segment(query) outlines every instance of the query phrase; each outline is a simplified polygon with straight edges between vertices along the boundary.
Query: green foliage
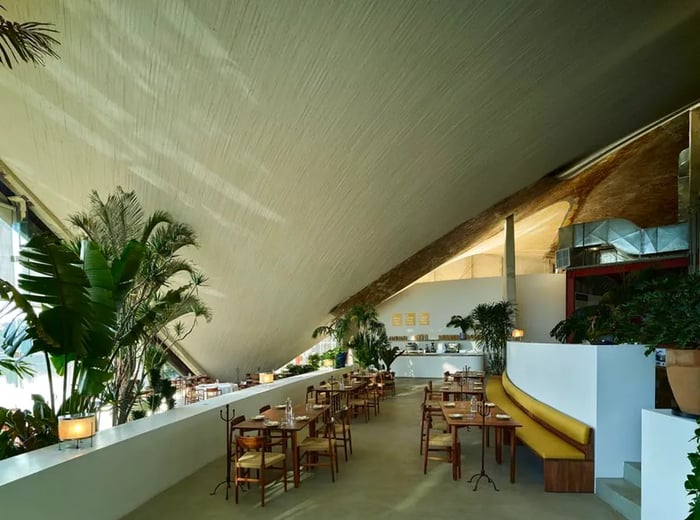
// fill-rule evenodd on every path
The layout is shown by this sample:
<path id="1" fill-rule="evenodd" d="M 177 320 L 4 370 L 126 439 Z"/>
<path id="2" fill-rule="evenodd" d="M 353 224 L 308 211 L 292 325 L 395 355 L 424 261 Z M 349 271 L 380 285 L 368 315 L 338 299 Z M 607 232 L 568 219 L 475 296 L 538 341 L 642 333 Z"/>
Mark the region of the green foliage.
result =
<path id="1" fill-rule="evenodd" d="M 187 337 L 201 320 L 211 321 L 211 311 L 199 297 L 199 288 L 206 284 L 206 278 L 192 263 L 181 256 L 183 248 L 198 246 L 197 236 L 189 225 L 176 221 L 167 212 L 160 210 L 146 217 L 134 192 L 125 192 L 119 187 L 103 201 L 94 190 L 90 197 L 90 211 L 69 216 L 70 222 L 97 245 L 111 267 L 115 279 L 121 273 L 133 273 L 134 284 L 116 284 L 114 290 L 123 297 L 114 322 L 115 338 L 110 350 L 109 369 L 113 374 L 103 394 L 103 400 L 114 405 L 113 423 L 120 424 L 127 420 L 133 407 L 141 398 L 144 384 L 145 358 L 148 347 L 164 335 L 176 343 Z M 121 254 L 130 244 L 137 244 L 143 251 L 143 260 L 137 263 L 130 261 L 130 257 Z"/>
<path id="2" fill-rule="evenodd" d="M 476 343 L 484 352 L 487 363 L 487 371 L 492 374 L 501 374 L 505 369 L 506 361 L 505 357 L 506 345 L 514 325 L 515 307 L 511 302 L 504 301 L 489 303 L 483 303 L 476 306 L 471 315 L 474 321 L 474 335 Z"/>
<path id="3" fill-rule="evenodd" d="M 288 376 L 292 376 L 306 373 L 311 372 L 317 369 L 318 367 L 314 368 L 311 364 L 300 365 L 296 365 L 289 363 L 285 368 Z"/>
<path id="4" fill-rule="evenodd" d="M 340 352 L 344 350 L 339 347 L 338 347 L 327 350 L 323 354 L 319 355 L 321 360 L 335 360 L 337 356 Z"/>
<path id="5" fill-rule="evenodd" d="M 405 353 L 405 349 L 401 351 L 398 346 L 391 347 L 388 341 L 384 344 L 379 344 L 378 349 L 379 356 L 383 363 L 386 371 L 390 371 L 392 363 L 399 357 Z"/>
<path id="6" fill-rule="evenodd" d="M 600 304 L 583 307 L 578 309 L 567 318 L 557 323 L 554 328 L 550 331 L 550 336 L 561 342 L 584 343 L 582 342 L 598 343 L 600 338 L 613 333 L 615 327 L 613 317 L 614 308 L 606 304 Z"/>
<path id="7" fill-rule="evenodd" d="M 675 348 L 688 349 L 700 349 L 700 273 L 659 278 L 642 283 L 629 301 L 618 306 L 615 310 L 618 341 L 623 342 L 639 343 L 647 345 L 646 355 L 651 354 L 656 347 L 671 345 Z"/>
<path id="8" fill-rule="evenodd" d="M 56 416 L 41 396 L 37 395 L 31 395 L 34 402 L 33 411 L 14 409 L 0 408 L 0 460 L 57 443 L 58 439 L 58 428 Z"/>
<path id="9" fill-rule="evenodd" d="M 318 354 L 310 354 L 308 357 L 308 364 L 314 368 L 314 370 L 316 370 L 320 367 L 321 359 L 322 359 L 320 355 Z"/>
<path id="10" fill-rule="evenodd" d="M 354 357 L 362 367 L 366 367 L 370 366 L 379 367 L 379 349 L 380 345 L 388 344 L 388 341 L 384 324 L 378 320 L 378 315 L 376 310 L 372 305 L 366 304 L 359 304 L 352 307 L 344 317 L 348 324 L 348 328 L 350 335 L 348 343 L 354 350 Z"/>
<path id="11" fill-rule="evenodd" d="M 317 327 L 312 334 L 313 339 L 324 335 L 332 336 L 341 351 L 349 347 L 353 347 L 355 358 L 361 366 L 379 365 L 379 345 L 386 341 L 386 333 L 384 324 L 380 322 L 375 308 L 368 304 L 359 304 L 353 306 L 344 316 L 334 318 L 329 325 Z M 335 359 L 335 355 L 331 357 L 322 359 Z"/>
<path id="12" fill-rule="evenodd" d="M 149 378 L 150 389 L 146 392 L 145 399 L 149 408 L 153 413 L 158 412 L 160 407 L 163 402 L 167 403 L 168 410 L 174 408 L 175 404 L 174 396 L 177 390 L 167 378 L 163 377 L 163 373 L 167 357 L 167 353 L 163 348 L 156 344 L 152 344 L 146 349 L 145 370 Z"/>
<path id="13" fill-rule="evenodd" d="M 350 328 L 350 323 L 346 316 L 337 317 L 332 320 L 329 325 L 317 327 L 312 333 L 312 338 L 316 338 L 321 336 L 330 336 L 335 342 L 339 349 L 346 349 L 348 345 L 348 335 Z"/>
<path id="14" fill-rule="evenodd" d="M 43 65 L 43 57 L 59 57 L 52 48 L 61 44 L 52 36 L 58 33 L 53 23 L 31 22 L 25 22 L 21 23 L 8 20 L 0 15 L 0 63 L 11 69 L 14 63 L 21 61 Z M 0 9 L 5 10 L 4 6 L 0 5 Z"/>
<path id="15" fill-rule="evenodd" d="M 48 370 L 52 365 L 59 375 L 64 375 L 69 364 L 74 363 L 73 378 L 70 383 L 71 399 L 67 399 L 68 393 L 68 380 L 64 377 L 63 402 L 60 413 L 76 413 L 92 411 L 95 400 L 105 388 L 105 384 L 111 377 L 108 360 L 114 346 L 116 313 L 123 303 L 121 290 L 133 283 L 134 269 L 123 269 L 113 272 L 98 247 L 88 240 L 82 243 L 80 256 L 74 246 L 49 235 L 39 235 L 32 238 L 20 252 L 20 263 L 30 271 L 19 276 L 19 290 L 8 282 L 0 279 L 0 297 L 4 302 L 0 308 L 0 315 L 7 324 L 2 333 L 0 347 L 8 357 L 23 356 L 39 352 L 44 352 Z M 139 265 L 144 250 L 136 244 L 129 243 L 119 258 L 123 263 Z M 56 413 L 52 379 L 50 376 L 51 396 L 51 409 Z"/>
<path id="16" fill-rule="evenodd" d="M 691 348 L 700 329 L 698 322 L 700 315 L 700 294 L 697 276 L 669 275 L 657 269 L 646 269 L 624 275 L 621 282 L 612 281 L 607 277 L 594 278 L 598 290 L 605 290 L 598 304 L 582 307 L 560 322 L 550 331 L 549 335 L 561 342 L 569 341 L 575 343 L 642 343 L 650 345 L 649 353 L 660 344 L 677 344 Z"/>
<path id="17" fill-rule="evenodd" d="M 2 375 L 3 371 L 7 373 L 14 373 L 19 377 L 30 376 L 34 375 L 34 371 L 26 361 L 7 356 L 0 350 L 0 375 Z"/>
<path id="18" fill-rule="evenodd" d="M 463 316 L 459 315 L 453 315 L 450 320 L 445 326 L 451 327 L 460 328 L 462 334 L 466 337 L 467 332 L 474 327 L 474 321 L 472 316 L 470 315 Z"/>
<path id="19" fill-rule="evenodd" d="M 685 488 L 690 498 L 690 510 L 686 520 L 700 520 L 700 418 L 696 421 L 699 427 L 695 430 L 695 435 L 691 440 L 696 442 L 695 451 L 689 452 L 688 457 L 691 464 L 691 473 L 687 475 L 685 483 Z"/>

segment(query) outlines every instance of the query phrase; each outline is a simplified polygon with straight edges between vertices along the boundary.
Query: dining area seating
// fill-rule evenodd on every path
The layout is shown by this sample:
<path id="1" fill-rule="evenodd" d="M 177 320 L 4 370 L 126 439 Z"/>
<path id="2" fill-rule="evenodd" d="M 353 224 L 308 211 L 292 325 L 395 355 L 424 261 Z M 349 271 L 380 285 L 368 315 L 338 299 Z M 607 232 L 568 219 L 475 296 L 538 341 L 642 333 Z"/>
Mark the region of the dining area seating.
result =
<path id="1" fill-rule="evenodd" d="M 241 500 L 240 492 L 256 485 L 260 488 L 259 503 L 262 508 L 268 499 L 265 489 L 274 484 L 286 493 L 289 481 L 293 489 L 302 486 L 303 475 L 310 474 L 335 482 L 342 472 L 341 464 L 351 463 L 353 452 L 353 429 L 361 428 L 380 412 L 380 408 L 371 406 L 390 397 L 386 392 L 381 393 L 376 385 L 380 378 L 373 383 L 368 379 L 347 377 L 343 379 L 328 378 L 323 385 L 308 385 L 302 395 L 303 401 L 293 405 L 271 403 L 260 406 L 257 415 L 249 418 L 238 416 L 231 422 L 231 473 L 237 504 Z M 491 414 L 477 414 L 474 405 L 481 411 L 492 404 L 484 401 L 481 380 L 464 378 L 458 383 L 451 381 L 428 381 L 420 390 L 420 456 L 423 475 L 431 474 L 435 466 L 444 463 L 450 466 L 453 481 L 462 479 L 463 455 L 461 433 L 471 428 L 483 434 L 483 450 L 487 450 L 485 440 L 493 430 L 495 463 L 502 464 L 504 447 L 510 448 L 511 482 L 515 480 L 515 463 L 516 447 L 514 430 L 521 425 L 511 418 L 502 419 L 502 410 L 494 405 Z M 388 401 L 381 408 L 392 406 Z M 481 399 L 474 404 L 472 397 Z"/>

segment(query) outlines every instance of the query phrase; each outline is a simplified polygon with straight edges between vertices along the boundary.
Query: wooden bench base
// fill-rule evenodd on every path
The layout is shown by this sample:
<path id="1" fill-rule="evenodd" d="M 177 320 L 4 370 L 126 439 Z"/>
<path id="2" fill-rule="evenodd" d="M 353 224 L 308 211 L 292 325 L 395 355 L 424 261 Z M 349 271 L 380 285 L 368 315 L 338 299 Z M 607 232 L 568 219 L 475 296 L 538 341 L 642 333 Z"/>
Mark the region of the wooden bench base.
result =
<path id="1" fill-rule="evenodd" d="M 544 459 L 544 482 L 545 491 L 550 492 L 579 493 L 594 493 L 594 462 L 591 460 L 576 460 Z"/>

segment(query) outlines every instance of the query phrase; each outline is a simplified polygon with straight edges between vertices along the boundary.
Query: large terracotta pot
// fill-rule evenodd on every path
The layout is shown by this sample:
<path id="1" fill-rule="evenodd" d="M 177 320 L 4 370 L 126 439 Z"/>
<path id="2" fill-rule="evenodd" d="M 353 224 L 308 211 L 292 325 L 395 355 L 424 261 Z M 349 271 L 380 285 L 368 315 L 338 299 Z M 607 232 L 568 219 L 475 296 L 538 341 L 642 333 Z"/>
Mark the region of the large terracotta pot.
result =
<path id="1" fill-rule="evenodd" d="M 696 415 L 700 415 L 700 350 L 688 350 L 668 348 L 666 352 L 666 365 L 668 378 L 675 400 L 682 412 L 688 413 Z"/>

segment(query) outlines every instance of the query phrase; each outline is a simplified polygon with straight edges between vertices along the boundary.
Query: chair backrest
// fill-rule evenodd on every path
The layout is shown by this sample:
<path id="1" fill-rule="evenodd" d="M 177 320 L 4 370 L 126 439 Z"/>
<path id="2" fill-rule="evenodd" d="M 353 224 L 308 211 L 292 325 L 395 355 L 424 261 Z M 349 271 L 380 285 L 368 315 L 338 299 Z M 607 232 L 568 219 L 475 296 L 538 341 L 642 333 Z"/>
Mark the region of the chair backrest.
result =
<path id="1" fill-rule="evenodd" d="M 247 451 L 266 451 L 268 444 L 268 440 L 263 436 L 244 436 L 240 435 L 235 437 L 236 448 L 238 453 L 241 453 Z"/>
<path id="2" fill-rule="evenodd" d="M 268 404 L 261 407 L 260 406 L 259 413 L 261 414 L 265 412 L 266 411 L 271 409 L 271 406 Z"/>
<path id="3" fill-rule="evenodd" d="M 440 392 L 435 392 L 430 389 L 426 386 L 425 388 L 424 386 L 424 403 L 430 400 L 431 401 L 441 401 L 442 399 L 442 393 Z"/>

